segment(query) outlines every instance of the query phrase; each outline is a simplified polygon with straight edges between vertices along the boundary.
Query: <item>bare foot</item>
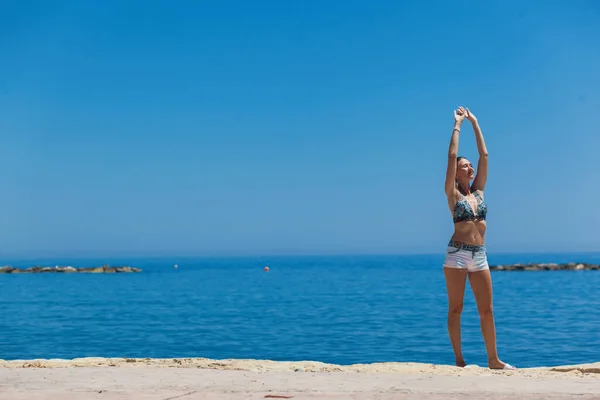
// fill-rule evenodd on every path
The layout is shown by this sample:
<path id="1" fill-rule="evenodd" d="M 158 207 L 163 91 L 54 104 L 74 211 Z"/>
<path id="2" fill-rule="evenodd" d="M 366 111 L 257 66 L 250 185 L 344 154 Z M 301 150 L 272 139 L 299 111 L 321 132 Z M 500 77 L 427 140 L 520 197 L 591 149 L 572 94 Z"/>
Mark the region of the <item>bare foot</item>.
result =
<path id="1" fill-rule="evenodd" d="M 516 369 L 516 368 L 509 364 L 506 364 L 498 359 L 493 361 L 488 361 L 488 367 L 491 369 Z"/>
<path id="2" fill-rule="evenodd" d="M 467 365 L 465 361 L 463 360 L 456 360 L 456 366 L 461 367 L 465 367 Z"/>

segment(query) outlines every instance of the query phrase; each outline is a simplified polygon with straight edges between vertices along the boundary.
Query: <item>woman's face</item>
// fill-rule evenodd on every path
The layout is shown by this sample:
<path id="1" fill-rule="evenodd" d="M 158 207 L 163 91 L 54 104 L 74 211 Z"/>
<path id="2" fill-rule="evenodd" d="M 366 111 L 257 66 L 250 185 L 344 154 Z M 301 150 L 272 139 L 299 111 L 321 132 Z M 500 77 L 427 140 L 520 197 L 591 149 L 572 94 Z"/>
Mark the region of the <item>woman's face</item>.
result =
<path id="1" fill-rule="evenodd" d="M 474 177 L 474 173 L 475 171 L 471 164 L 469 160 L 465 158 L 463 158 L 458 161 L 457 168 L 456 177 L 457 181 L 462 182 L 467 182 L 471 181 Z"/>

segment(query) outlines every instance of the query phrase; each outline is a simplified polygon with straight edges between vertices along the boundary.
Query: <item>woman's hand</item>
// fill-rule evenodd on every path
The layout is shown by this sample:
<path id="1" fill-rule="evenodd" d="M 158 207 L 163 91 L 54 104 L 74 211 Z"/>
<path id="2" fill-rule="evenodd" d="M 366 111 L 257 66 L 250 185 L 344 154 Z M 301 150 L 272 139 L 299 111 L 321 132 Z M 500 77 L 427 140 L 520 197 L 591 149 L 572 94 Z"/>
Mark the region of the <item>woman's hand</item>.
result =
<path id="1" fill-rule="evenodd" d="M 456 110 L 454 110 L 454 115 L 455 125 L 461 125 L 464 120 L 466 116 L 467 118 L 467 110 L 461 106 Z"/>
<path id="2" fill-rule="evenodd" d="M 467 108 L 466 109 L 466 118 L 474 125 L 478 123 L 477 119 L 473 113 Z"/>

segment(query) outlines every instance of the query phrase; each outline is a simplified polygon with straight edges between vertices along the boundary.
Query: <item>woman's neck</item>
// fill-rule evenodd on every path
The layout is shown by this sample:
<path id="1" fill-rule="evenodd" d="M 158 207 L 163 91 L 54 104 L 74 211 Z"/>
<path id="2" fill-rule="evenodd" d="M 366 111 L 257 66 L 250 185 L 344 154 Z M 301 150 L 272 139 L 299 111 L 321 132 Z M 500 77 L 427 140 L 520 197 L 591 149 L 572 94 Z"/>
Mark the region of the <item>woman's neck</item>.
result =
<path id="1" fill-rule="evenodd" d="M 464 195 L 468 195 L 472 192 L 470 190 L 470 186 L 467 181 L 467 183 L 465 184 L 458 183 L 457 185 L 460 192 Z"/>

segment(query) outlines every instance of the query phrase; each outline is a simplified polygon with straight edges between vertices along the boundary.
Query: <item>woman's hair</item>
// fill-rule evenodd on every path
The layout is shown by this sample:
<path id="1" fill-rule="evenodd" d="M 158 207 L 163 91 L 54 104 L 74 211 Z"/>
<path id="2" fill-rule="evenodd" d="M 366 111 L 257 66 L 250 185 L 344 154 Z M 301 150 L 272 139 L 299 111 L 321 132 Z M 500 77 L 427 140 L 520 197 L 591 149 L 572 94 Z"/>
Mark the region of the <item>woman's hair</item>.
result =
<path id="1" fill-rule="evenodd" d="M 456 187 L 459 191 L 460 193 L 464 195 L 465 194 L 463 190 L 458 183 L 458 181 L 455 177 L 455 183 Z M 462 159 L 464 159 L 467 157 L 462 156 L 458 156 L 460 157 L 457 157 L 457 164 L 458 166 L 458 162 Z"/>

